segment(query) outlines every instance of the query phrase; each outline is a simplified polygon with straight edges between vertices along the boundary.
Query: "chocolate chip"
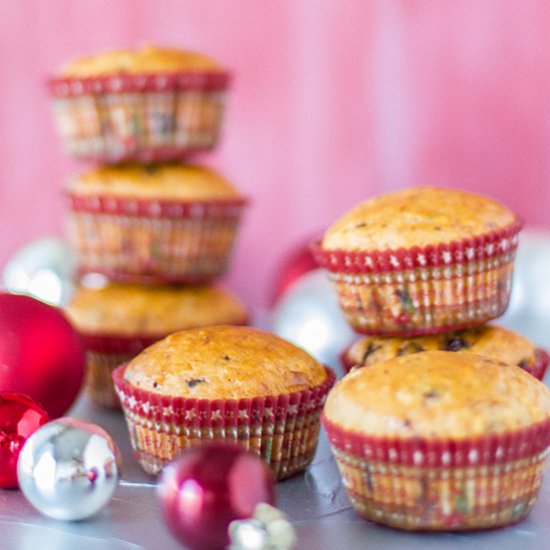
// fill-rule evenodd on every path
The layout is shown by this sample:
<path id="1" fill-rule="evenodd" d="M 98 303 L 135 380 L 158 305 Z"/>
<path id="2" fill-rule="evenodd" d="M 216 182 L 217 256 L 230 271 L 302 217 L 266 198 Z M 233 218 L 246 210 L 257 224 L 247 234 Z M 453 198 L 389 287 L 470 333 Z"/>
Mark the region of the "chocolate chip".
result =
<path id="1" fill-rule="evenodd" d="M 201 383 L 203 383 L 207 381 L 203 378 L 198 378 L 196 379 L 191 379 L 186 381 L 187 385 L 191 388 Z"/>
<path id="2" fill-rule="evenodd" d="M 528 358 L 524 358 L 517 364 L 519 368 L 525 369 L 527 368 L 529 364 L 529 360 Z"/>
<path id="3" fill-rule="evenodd" d="M 428 391 L 423 393 L 422 396 L 425 400 L 433 399 L 438 398 L 440 394 L 435 390 L 430 390 Z"/>
<path id="4" fill-rule="evenodd" d="M 153 383 L 153 387 L 156 388 L 157 388 L 159 384 L 157 383 L 159 382 L 154 381 Z"/>
<path id="5" fill-rule="evenodd" d="M 232 358 L 230 356 L 226 355 L 224 355 L 223 358 L 224 360 L 228 361 Z"/>
<path id="6" fill-rule="evenodd" d="M 458 351 L 469 348 L 470 344 L 462 338 L 458 336 L 453 336 L 445 341 L 443 349 L 447 351 L 457 352 Z"/>

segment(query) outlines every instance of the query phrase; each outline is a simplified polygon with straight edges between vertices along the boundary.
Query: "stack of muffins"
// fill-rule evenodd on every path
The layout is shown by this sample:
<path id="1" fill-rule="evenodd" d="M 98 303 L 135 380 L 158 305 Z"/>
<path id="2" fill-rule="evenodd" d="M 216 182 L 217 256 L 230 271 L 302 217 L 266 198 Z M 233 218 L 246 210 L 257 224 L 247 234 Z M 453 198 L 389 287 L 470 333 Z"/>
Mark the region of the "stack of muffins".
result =
<path id="1" fill-rule="evenodd" d="M 314 249 L 317 262 L 328 270 L 344 314 L 356 332 L 367 334 L 343 353 L 344 371 L 349 372 L 331 391 L 322 417 L 349 497 L 358 513 L 373 521 L 400 528 L 441 530 L 475 529 L 501 526 L 523 519 L 535 503 L 550 442 L 550 391 L 540 382 L 548 365 L 548 355 L 514 332 L 485 323 L 503 314 L 509 301 L 515 252 L 521 223 L 507 208 L 488 198 L 461 191 L 437 188 L 415 188 L 379 196 L 360 204 L 331 226 Z"/>
<path id="2" fill-rule="evenodd" d="M 119 407 L 119 402 L 112 385 L 111 374 L 115 367 L 133 357 L 148 345 L 177 330 L 213 324 L 246 324 L 247 312 L 239 300 L 212 284 L 227 268 L 245 200 L 230 183 L 211 169 L 189 163 L 190 154 L 214 148 L 219 136 L 229 75 L 214 61 L 200 54 L 176 49 L 146 47 L 138 50 L 115 51 L 75 60 L 50 82 L 58 130 L 68 153 L 100 165 L 72 179 L 67 190 L 70 208 L 69 239 L 77 254 L 78 275 L 82 277 L 67 311 L 69 317 L 84 339 L 88 353 L 87 392 L 93 401 L 104 406 Z M 105 284 L 86 287 L 87 274 L 102 274 Z"/>

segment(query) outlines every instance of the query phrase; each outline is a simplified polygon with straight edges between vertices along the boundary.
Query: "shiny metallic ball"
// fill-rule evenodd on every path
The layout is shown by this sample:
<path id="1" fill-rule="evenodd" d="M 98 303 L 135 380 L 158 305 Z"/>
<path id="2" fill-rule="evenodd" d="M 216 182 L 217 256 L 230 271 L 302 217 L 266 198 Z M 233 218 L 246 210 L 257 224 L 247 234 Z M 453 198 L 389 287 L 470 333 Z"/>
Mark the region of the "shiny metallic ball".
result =
<path id="1" fill-rule="evenodd" d="M 20 453 L 18 461 L 18 478 L 20 487 L 24 495 L 35 508 L 45 515 L 56 519 L 72 521 L 85 519 L 95 514 L 103 508 L 110 499 L 117 486 L 119 474 L 119 451 L 109 434 L 97 425 L 70 418 L 61 418 L 45 425 L 32 434 L 25 443 Z"/>
<path id="2" fill-rule="evenodd" d="M 271 313 L 269 325 L 270 330 L 303 348 L 320 361 L 330 366 L 339 365 L 339 356 L 357 337 L 345 319 L 343 314 L 339 307 L 337 297 L 324 269 L 316 269 L 305 273 L 292 282 L 276 302 Z"/>
<path id="3" fill-rule="evenodd" d="M 2 272 L 2 280 L 4 288 L 9 292 L 28 295 L 52 305 L 63 306 L 67 304 L 74 287 L 74 276 L 76 261 L 75 253 L 61 237 L 49 236 L 32 241 L 15 252 L 5 265 Z"/>

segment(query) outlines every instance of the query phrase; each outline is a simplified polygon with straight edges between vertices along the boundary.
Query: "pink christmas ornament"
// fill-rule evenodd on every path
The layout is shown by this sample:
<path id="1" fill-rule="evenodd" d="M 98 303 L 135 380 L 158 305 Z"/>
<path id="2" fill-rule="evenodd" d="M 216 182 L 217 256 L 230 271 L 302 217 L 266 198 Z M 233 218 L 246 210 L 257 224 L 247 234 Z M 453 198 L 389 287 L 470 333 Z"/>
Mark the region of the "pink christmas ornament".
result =
<path id="1" fill-rule="evenodd" d="M 234 520 L 252 518 L 257 504 L 262 503 L 273 504 L 275 499 L 272 473 L 263 460 L 240 447 L 233 444 L 213 443 L 191 448 L 174 461 L 165 467 L 158 488 L 158 492 L 162 512 L 169 528 L 178 540 L 194 550 L 217 550 L 227 547 L 230 541 L 228 531 L 229 524 Z"/>

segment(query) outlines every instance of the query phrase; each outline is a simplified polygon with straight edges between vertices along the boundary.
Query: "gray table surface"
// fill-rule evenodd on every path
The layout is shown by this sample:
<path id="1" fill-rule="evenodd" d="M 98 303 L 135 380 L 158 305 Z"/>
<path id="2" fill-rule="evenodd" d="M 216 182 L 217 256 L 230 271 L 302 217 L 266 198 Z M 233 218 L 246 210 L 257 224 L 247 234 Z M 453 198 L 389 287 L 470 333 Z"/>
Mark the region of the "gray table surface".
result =
<path id="1" fill-rule="evenodd" d="M 358 518 L 351 508 L 340 481 L 337 469 L 325 436 L 321 433 L 320 444 L 314 461 L 305 473 L 278 484 L 278 505 L 288 516 L 295 526 L 298 536 L 297 548 L 306 550 L 359 549 L 410 550 L 487 548 L 544 550 L 550 547 L 550 473 L 546 475 L 538 502 L 529 518 L 516 526 L 485 532 L 460 534 L 406 533 L 375 525 Z M 101 409 L 89 402 L 85 396 L 81 397 L 70 412 L 70 416 L 86 419 L 102 426 L 111 434 L 120 447 L 124 460 L 122 480 L 111 502 L 96 517 L 80 522 L 62 522 L 43 517 L 27 503 L 20 491 L 0 491 L 0 548 L 8 550 L 130 550 L 150 549 L 175 550 L 183 547 L 168 533 L 160 514 L 155 492 L 155 479 L 144 473 L 133 456 L 123 416 L 120 412 Z M 503 323 L 518 328 L 538 342 L 549 332 L 548 323 L 512 316 Z"/>
<path id="2" fill-rule="evenodd" d="M 343 490 L 333 458 L 323 434 L 315 460 L 305 473 L 278 484 L 278 505 L 292 520 L 298 535 L 297 549 L 350 549 L 418 550 L 441 549 L 526 549 L 541 550 L 550 548 L 550 482 L 548 473 L 535 509 L 527 520 L 515 526 L 497 530 L 465 534 L 418 534 L 401 532 L 366 522 L 355 515 Z M 168 533 L 160 514 L 155 492 L 155 480 L 142 471 L 132 455 L 123 419 L 119 413 L 97 409 L 82 397 L 70 415 L 94 421 L 106 428 L 119 444 L 124 458 L 124 469 L 122 481 L 109 505 L 91 519 L 79 522 L 62 522 L 43 517 L 27 503 L 20 491 L 0 491 L 0 549 L 5 550 L 134 550 L 149 549 L 175 550 L 183 547 Z"/>

